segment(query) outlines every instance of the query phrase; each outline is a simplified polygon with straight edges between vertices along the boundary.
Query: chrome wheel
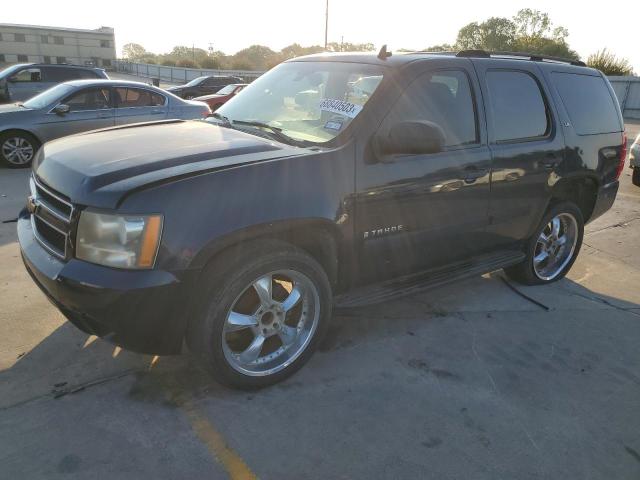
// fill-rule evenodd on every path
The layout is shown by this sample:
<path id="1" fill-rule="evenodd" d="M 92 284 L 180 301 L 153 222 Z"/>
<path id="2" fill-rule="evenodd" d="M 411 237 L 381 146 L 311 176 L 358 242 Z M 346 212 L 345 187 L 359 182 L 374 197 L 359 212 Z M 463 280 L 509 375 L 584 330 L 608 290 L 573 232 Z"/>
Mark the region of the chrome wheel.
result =
<path id="1" fill-rule="evenodd" d="M 16 165 L 24 165 L 30 162 L 34 155 L 34 147 L 28 140 L 22 137 L 9 137 L 2 144 L 1 150 L 4 157 L 9 163 Z"/>
<path id="2" fill-rule="evenodd" d="M 559 275 L 571 260 L 575 251 L 578 237 L 578 223 L 574 216 L 568 213 L 560 213 L 551 219 L 539 235 L 535 248 L 533 260 L 533 269 L 536 276 L 540 279 L 546 281 L 552 280 Z"/>
<path id="3" fill-rule="evenodd" d="M 299 357 L 309 344 L 317 328 L 320 314 L 320 300 L 318 291 L 312 281 L 305 275 L 299 272 L 290 270 L 280 270 L 264 275 L 254 281 L 236 298 L 227 314 L 222 334 L 222 346 L 225 357 L 230 366 L 240 373 L 251 376 L 266 376 L 271 375 L 287 367 Z"/>

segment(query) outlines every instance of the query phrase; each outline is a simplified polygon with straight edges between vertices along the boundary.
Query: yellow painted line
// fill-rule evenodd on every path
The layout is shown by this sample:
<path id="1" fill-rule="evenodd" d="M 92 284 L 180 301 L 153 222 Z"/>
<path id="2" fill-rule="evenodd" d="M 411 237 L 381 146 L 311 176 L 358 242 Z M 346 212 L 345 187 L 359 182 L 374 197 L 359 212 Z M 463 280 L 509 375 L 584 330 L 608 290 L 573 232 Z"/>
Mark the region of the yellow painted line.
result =
<path id="1" fill-rule="evenodd" d="M 198 437 L 208 448 L 218 461 L 226 470 L 231 480 L 255 480 L 257 477 L 239 455 L 229 447 L 223 437 L 213 426 L 206 416 L 204 416 L 191 402 L 187 402 L 181 406 L 188 419 L 192 428 Z"/>
<path id="2" fill-rule="evenodd" d="M 231 480 L 255 480 L 258 478 L 240 456 L 240 455 L 229 446 L 222 435 L 214 426 L 207 417 L 193 402 L 174 381 L 169 380 L 164 382 L 169 398 L 173 402 L 180 407 L 186 416 L 192 429 L 202 443 L 206 445 L 209 451 L 217 461 L 227 472 Z"/>

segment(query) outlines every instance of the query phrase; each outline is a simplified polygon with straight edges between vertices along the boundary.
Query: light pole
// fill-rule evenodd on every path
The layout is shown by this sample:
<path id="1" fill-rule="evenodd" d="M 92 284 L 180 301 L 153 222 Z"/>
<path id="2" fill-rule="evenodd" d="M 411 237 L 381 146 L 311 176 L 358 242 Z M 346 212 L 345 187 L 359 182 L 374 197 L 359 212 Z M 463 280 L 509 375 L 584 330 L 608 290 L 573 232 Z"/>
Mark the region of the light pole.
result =
<path id="1" fill-rule="evenodd" d="M 325 50 L 327 50 L 328 44 L 328 18 L 329 4 L 329 0 L 326 0 L 326 4 L 325 23 Z"/>

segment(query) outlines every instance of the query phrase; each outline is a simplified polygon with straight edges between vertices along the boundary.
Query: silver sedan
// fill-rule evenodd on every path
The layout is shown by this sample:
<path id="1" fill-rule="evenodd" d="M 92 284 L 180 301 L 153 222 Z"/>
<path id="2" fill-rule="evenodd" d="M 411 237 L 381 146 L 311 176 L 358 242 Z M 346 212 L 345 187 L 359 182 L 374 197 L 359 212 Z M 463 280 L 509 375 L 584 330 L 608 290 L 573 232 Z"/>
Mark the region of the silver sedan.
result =
<path id="1" fill-rule="evenodd" d="M 0 162 L 10 167 L 28 167 L 42 143 L 64 136 L 86 131 L 134 123 L 154 121 L 166 119 L 196 119 L 206 117 L 211 111 L 208 105 L 203 102 L 184 100 L 170 93 L 143 83 L 111 80 L 78 80 L 60 84 L 38 95 L 23 103 L 0 105 Z"/>

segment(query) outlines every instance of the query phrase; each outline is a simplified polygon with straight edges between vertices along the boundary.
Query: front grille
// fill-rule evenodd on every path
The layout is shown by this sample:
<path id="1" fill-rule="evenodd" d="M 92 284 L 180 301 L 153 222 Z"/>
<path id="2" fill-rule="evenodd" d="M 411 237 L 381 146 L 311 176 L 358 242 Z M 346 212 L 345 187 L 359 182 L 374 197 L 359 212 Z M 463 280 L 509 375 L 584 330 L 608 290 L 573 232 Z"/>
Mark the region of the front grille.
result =
<path id="1" fill-rule="evenodd" d="M 71 225 L 74 209 L 67 197 L 44 185 L 33 176 L 30 181 L 32 200 L 36 210 L 32 215 L 31 219 L 35 237 L 44 248 L 52 254 L 62 259 L 67 259 L 70 242 Z"/>

